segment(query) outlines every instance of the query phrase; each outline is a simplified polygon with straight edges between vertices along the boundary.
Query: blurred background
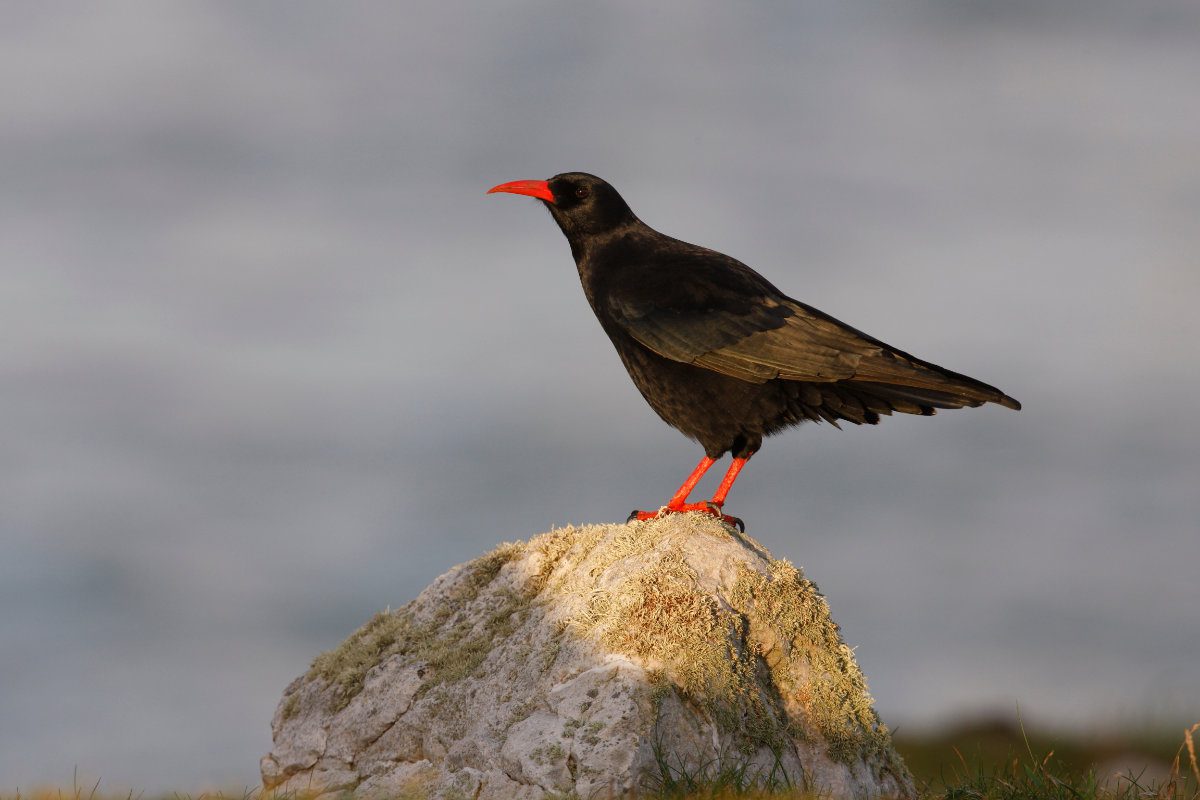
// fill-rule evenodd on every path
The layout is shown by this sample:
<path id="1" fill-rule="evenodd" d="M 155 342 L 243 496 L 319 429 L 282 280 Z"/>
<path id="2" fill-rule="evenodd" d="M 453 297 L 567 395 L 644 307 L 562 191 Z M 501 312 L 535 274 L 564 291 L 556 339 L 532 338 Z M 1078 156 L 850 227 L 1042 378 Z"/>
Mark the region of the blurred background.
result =
<path id="1" fill-rule="evenodd" d="M 1190 0 L 759 5 L 439 3 L 4 4 L 0 55 L 0 791 L 83 776 L 150 792 L 256 784 L 274 707 L 287 683 L 381 607 L 402 605 L 450 565 L 559 524 L 623 520 L 631 508 L 660 506 L 702 454 L 645 407 L 585 303 L 564 238 L 535 201 L 483 193 L 497 182 L 585 169 L 611 181 L 650 226 L 741 258 L 796 297 L 917 355 L 1000 386 L 1026 405 L 1018 414 L 994 406 L 841 431 L 815 425 L 769 440 L 734 490 L 729 506 L 774 553 L 803 567 L 825 592 L 889 725 L 914 734 L 987 716 L 1065 732 L 1177 726 L 1200 720 L 1200 448 L 1197 296 L 1200 290 L 1200 6 Z"/>

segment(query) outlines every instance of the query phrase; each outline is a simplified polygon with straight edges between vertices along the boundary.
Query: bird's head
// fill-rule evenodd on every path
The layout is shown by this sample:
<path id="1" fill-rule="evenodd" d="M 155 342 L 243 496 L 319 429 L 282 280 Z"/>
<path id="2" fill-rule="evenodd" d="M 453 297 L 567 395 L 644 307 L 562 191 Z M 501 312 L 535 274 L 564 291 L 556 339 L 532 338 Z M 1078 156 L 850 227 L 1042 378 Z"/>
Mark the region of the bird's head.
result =
<path id="1" fill-rule="evenodd" d="M 626 203 L 611 185 L 596 176 L 579 172 L 558 174 L 546 181 L 534 180 L 520 180 L 498 185 L 490 189 L 488 193 L 503 192 L 527 195 L 542 200 L 566 236 L 573 241 L 578 238 L 603 234 L 637 220 Z"/>

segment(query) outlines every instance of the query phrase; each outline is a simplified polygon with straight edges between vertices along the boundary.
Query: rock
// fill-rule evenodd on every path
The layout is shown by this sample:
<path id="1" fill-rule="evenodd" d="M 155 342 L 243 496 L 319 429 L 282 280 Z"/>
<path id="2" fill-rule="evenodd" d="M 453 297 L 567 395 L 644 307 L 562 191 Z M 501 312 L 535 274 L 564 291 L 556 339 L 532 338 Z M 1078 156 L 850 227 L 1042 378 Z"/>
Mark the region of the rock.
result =
<path id="1" fill-rule="evenodd" d="M 497 798 L 604 797 L 740 776 L 741 783 L 781 789 L 793 786 L 833 797 L 915 797 L 912 780 L 873 709 L 866 683 L 815 585 L 788 562 L 775 560 L 756 542 L 704 515 L 692 513 L 632 524 L 565 527 L 494 551 L 448 571 L 402 609 L 378 614 L 287 688 L 272 721 L 274 748 L 260 764 L 267 789 L 345 792 L 364 797 Z"/>

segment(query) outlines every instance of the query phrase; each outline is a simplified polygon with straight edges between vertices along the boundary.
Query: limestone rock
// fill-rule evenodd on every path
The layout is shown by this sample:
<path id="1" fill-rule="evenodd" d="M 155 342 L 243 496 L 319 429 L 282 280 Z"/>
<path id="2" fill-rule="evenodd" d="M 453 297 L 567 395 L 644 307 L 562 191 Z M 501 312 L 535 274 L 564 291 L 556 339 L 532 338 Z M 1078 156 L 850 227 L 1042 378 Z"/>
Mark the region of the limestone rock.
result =
<path id="1" fill-rule="evenodd" d="M 664 789 L 684 779 L 711 780 L 734 774 L 768 788 L 803 788 L 833 797 L 914 797 L 913 783 L 872 706 L 865 681 L 816 587 L 788 562 L 774 560 L 758 543 L 704 515 L 688 513 L 640 523 L 561 528 L 497 550 L 448 571 L 402 609 L 378 614 L 336 649 L 317 657 L 309 671 L 288 686 L 272 721 L 274 748 L 260 763 L 266 788 L 351 792 L 364 797 L 495 798 L 604 797 Z"/>

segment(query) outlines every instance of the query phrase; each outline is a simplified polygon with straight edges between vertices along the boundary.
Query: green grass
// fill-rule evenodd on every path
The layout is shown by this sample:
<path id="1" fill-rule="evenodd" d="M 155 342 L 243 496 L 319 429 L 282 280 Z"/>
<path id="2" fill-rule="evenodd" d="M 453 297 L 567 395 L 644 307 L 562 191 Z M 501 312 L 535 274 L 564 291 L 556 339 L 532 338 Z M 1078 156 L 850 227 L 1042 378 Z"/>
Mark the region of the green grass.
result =
<path id="1" fill-rule="evenodd" d="M 902 730 L 894 734 L 894 744 L 915 777 L 924 784 L 936 789 L 962 783 L 965 778 L 992 771 L 1001 766 L 1011 770 L 1012 766 L 1049 760 L 1047 767 L 1057 774 L 1084 775 L 1091 771 L 1101 772 L 1101 781 L 1132 769 L 1144 779 L 1162 779 L 1168 775 L 1176 756 L 1182 756 L 1181 766 L 1186 774 L 1190 767 L 1186 739 L 1178 730 L 1151 728 L 1145 730 L 1088 734 L 1060 733 L 1037 729 L 1026 731 L 1018 722 L 996 718 L 957 726 L 927 735 L 908 734 Z"/>
<path id="2" fill-rule="evenodd" d="M 1196 741 L 1200 723 L 1184 732 L 1183 738 L 1156 733 L 1127 736 L 1084 737 L 1038 733 L 1028 736 L 1020 726 L 991 723 L 973 725 L 927 737 L 895 736 L 894 742 L 914 775 L 921 800 L 1200 800 L 1200 768 L 1197 764 Z M 751 774 L 737 764 L 707 765 L 689 774 L 660 759 L 655 791 L 640 796 L 649 800 L 710 800 L 813 797 L 780 783 L 774 776 Z M 1097 765 L 1114 765 L 1125 760 L 1130 769 L 1101 773 Z M 1155 765 L 1161 765 L 1161 774 L 1150 774 Z"/>
<path id="3" fill-rule="evenodd" d="M 895 744 L 916 778 L 921 797 L 931 800 L 1164 800 L 1200 800 L 1200 768 L 1197 764 L 1196 744 L 1198 724 L 1180 734 L 1146 733 L 1080 737 L 1039 732 L 1027 734 L 1020 726 L 992 723 L 970 726 L 928 737 L 895 736 Z"/>
<path id="4" fill-rule="evenodd" d="M 916 777 L 921 800 L 1200 800 L 1199 723 L 1169 741 L 1163 734 L 1093 737 L 1026 733 L 1019 727 L 991 723 L 970 726 L 928 737 L 895 736 L 895 743 Z M 790 787 L 769 775 L 756 774 L 737 764 L 705 765 L 689 773 L 658 755 L 659 774 L 648 792 L 598 800 L 762 800 L 769 798 L 816 798 Z M 124 794 L 105 793 L 97 784 L 81 786 L 75 781 L 70 789 L 41 788 L 25 792 L 0 790 L 0 800 L 311 800 L 311 795 L 253 790 L 193 794 L 175 793 L 152 797 L 132 792 Z M 1136 768 L 1120 777 L 1097 773 L 1096 764 L 1112 763 L 1115 755 L 1129 755 L 1129 763 L 1163 763 L 1163 774 L 1151 777 Z"/>

